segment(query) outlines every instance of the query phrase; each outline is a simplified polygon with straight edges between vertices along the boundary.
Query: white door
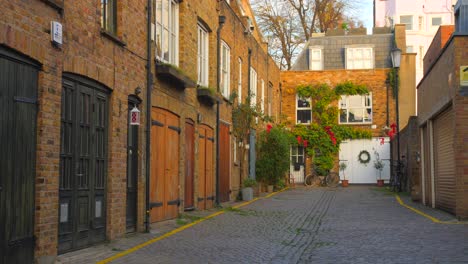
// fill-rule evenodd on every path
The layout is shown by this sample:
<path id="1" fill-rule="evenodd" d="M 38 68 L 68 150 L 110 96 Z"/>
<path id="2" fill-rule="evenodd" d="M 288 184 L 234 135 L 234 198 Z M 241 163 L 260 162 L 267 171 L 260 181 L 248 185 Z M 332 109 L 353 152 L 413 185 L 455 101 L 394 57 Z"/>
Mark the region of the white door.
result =
<path id="1" fill-rule="evenodd" d="M 365 184 L 376 183 L 377 179 L 379 179 L 379 171 L 374 168 L 374 162 L 376 159 L 376 153 L 378 153 L 380 158 L 384 162 L 384 167 L 381 173 L 381 178 L 387 182 L 390 178 L 390 139 L 387 137 L 378 137 L 370 139 L 362 139 L 345 141 L 341 143 L 339 155 L 340 163 L 343 162 L 347 164 L 347 168 L 344 172 L 340 171 L 340 178 L 344 180 L 344 175 L 349 181 L 349 183 L 356 184 Z M 370 161 L 366 164 L 362 164 L 359 160 L 359 154 L 365 149 L 370 155 Z"/>
<path id="2" fill-rule="evenodd" d="M 304 181 L 304 162 L 305 164 L 304 148 L 300 146 L 291 146 L 290 157 L 291 157 L 290 162 L 290 169 L 291 177 L 294 178 L 294 183 L 303 183 Z"/>

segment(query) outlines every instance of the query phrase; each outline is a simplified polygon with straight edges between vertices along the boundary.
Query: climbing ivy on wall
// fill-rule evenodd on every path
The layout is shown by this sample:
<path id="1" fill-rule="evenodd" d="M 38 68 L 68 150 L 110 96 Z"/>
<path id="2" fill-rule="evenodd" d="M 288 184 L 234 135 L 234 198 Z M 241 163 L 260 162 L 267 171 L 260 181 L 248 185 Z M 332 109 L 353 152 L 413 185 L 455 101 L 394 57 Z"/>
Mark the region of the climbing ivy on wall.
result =
<path id="1" fill-rule="evenodd" d="M 310 98 L 312 102 L 312 108 L 313 122 L 309 125 L 300 124 L 295 126 L 292 132 L 298 139 L 298 145 L 305 141 L 307 142 L 307 154 L 313 158 L 314 167 L 317 173 L 321 175 L 326 175 L 333 168 L 335 159 L 338 153 L 340 144 L 343 140 L 352 139 L 372 138 L 372 133 L 368 130 L 366 130 L 344 125 L 338 125 L 338 120 L 339 110 L 337 106 L 337 102 L 342 95 L 362 95 L 370 93 L 366 86 L 355 84 L 348 81 L 339 84 L 332 88 L 328 84 L 304 85 L 299 86 L 295 89 L 298 95 L 303 98 Z"/>

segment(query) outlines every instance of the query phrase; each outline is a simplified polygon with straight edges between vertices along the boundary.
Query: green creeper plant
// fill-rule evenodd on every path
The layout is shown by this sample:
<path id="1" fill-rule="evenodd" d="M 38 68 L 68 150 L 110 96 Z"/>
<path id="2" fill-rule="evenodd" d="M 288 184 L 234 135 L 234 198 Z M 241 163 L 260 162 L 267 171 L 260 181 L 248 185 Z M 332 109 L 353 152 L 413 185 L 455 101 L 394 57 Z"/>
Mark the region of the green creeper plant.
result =
<path id="1" fill-rule="evenodd" d="M 301 85 L 296 88 L 297 94 L 303 98 L 310 98 L 312 102 L 313 122 L 309 125 L 300 124 L 295 126 L 293 130 L 293 134 L 300 137 L 308 142 L 307 154 L 313 158 L 313 162 L 314 168 L 319 175 L 326 175 L 333 168 L 340 144 L 343 140 L 354 139 L 371 138 L 372 135 L 370 131 L 343 125 L 338 125 L 338 118 L 339 110 L 336 103 L 342 95 L 358 95 L 368 94 L 369 90 L 363 85 L 358 85 L 347 81 L 336 85 L 333 89 L 329 85 L 324 83 L 313 85 Z M 296 144 L 301 144 L 297 141 Z"/>

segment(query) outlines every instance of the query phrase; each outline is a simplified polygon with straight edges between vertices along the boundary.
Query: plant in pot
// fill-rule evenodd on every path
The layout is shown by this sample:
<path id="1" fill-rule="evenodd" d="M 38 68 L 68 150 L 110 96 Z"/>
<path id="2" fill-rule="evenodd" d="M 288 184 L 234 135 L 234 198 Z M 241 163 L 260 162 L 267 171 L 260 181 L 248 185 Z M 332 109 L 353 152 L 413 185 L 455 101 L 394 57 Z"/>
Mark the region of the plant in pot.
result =
<path id="1" fill-rule="evenodd" d="M 384 181 L 381 177 L 381 174 L 383 169 L 385 165 L 381 159 L 380 160 L 379 153 L 375 151 L 374 153 L 375 153 L 376 158 L 374 162 L 374 167 L 379 173 L 379 179 L 377 181 L 377 186 L 379 187 L 383 187 L 384 185 Z"/>
<path id="2" fill-rule="evenodd" d="M 268 192 L 273 192 L 273 186 L 279 187 L 281 181 L 284 177 L 285 173 L 290 169 L 289 145 L 290 139 L 289 133 L 285 128 L 274 127 L 260 133 L 258 138 L 257 149 L 256 174 L 258 181 L 268 186 Z"/>
<path id="3" fill-rule="evenodd" d="M 242 193 L 242 200 L 247 201 L 249 201 L 253 199 L 253 186 L 254 188 L 257 184 L 256 180 L 254 179 L 248 178 L 243 181 L 243 187 L 241 191 Z"/>
<path id="4" fill-rule="evenodd" d="M 342 182 L 342 187 L 347 187 L 349 184 L 348 180 L 347 180 L 345 175 L 345 171 L 347 167 L 347 164 L 345 162 L 341 162 L 339 165 L 339 170 L 342 171 L 343 176 L 343 180 L 341 180 Z"/>

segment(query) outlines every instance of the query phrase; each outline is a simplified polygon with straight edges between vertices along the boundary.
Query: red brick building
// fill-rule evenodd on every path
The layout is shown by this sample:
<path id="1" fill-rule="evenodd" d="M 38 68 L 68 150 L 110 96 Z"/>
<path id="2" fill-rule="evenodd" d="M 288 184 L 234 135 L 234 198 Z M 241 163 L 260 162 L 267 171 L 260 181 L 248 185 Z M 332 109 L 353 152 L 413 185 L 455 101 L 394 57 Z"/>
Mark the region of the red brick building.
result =
<path id="1" fill-rule="evenodd" d="M 336 31 L 327 32 L 324 36 L 317 36 L 311 38 L 298 58 L 291 71 L 285 71 L 281 73 L 282 89 L 282 112 L 287 118 L 287 122 L 293 126 L 314 122 L 312 107 L 313 102 L 297 96 L 296 89 L 299 85 L 318 84 L 325 83 L 332 87 L 347 81 L 366 86 L 370 91 L 370 95 L 343 96 L 338 104 L 341 113 L 337 123 L 350 126 L 362 128 L 372 132 L 373 140 L 349 140 L 341 144 L 339 161 L 347 163 L 348 167 L 346 175 L 351 183 L 375 183 L 377 173 L 372 166 L 365 166 L 358 163 L 358 156 L 361 150 L 367 150 L 371 155 L 371 161 L 374 157 L 374 151 L 378 151 L 385 164 L 382 178 L 388 180 L 390 176 L 390 148 L 389 139 L 384 131 L 386 127 L 395 122 L 395 100 L 392 95 L 392 90 L 387 81 L 389 72 L 391 68 L 390 52 L 395 42 L 403 51 L 401 70 L 400 103 L 400 120 L 406 120 L 410 115 L 414 115 L 414 85 L 414 54 L 406 54 L 405 49 L 405 38 L 404 27 L 396 24 L 394 33 L 388 30 L 378 30 L 379 34 L 365 35 L 365 30 L 344 35 L 344 32 Z M 291 151 L 291 173 L 297 182 L 301 182 L 306 174 L 310 173 L 303 150 L 299 146 L 297 150 L 293 147 Z M 299 169 L 292 164 L 296 162 L 302 163 Z M 405 126 L 406 122 L 401 122 L 401 129 Z"/>
<path id="2" fill-rule="evenodd" d="M 0 99 L 2 107 L 0 142 L 9 151 L 2 157 L 0 187 L 0 232 L 0 263 L 29 262 L 53 263 L 56 255 L 123 236 L 128 232 L 145 230 L 147 207 L 150 222 L 173 218 L 185 209 L 203 209 L 211 207 L 216 199 L 216 96 L 218 72 L 221 84 L 220 127 L 220 201 L 235 198 L 239 189 L 239 177 L 232 177 L 238 170 L 239 152 L 231 134 L 232 91 L 236 91 L 244 101 L 249 89 L 257 88 L 257 100 L 271 116 L 278 116 L 279 70 L 269 56 L 257 30 L 247 1 L 178 1 L 172 0 L 156 1 L 151 22 L 151 74 L 152 78 L 151 125 L 151 156 L 145 154 L 146 143 L 147 77 L 147 1 L 88 1 L 72 2 L 52 0 L 14 1 L 1 0 L 2 14 L 0 18 Z M 129 114 L 136 106 L 141 112 L 140 126 L 129 125 Z M 220 71 L 218 71 L 217 32 L 221 15 L 226 21 L 220 31 Z M 145 178 L 148 158 L 150 162 L 149 183 Z M 149 188 L 149 204 L 144 191 Z M 213 87 L 214 93 L 201 87 Z M 57 43 L 51 43 L 51 34 Z"/>

